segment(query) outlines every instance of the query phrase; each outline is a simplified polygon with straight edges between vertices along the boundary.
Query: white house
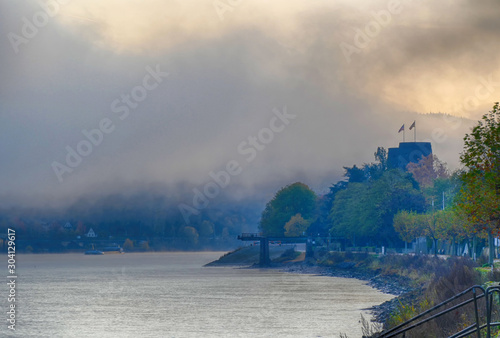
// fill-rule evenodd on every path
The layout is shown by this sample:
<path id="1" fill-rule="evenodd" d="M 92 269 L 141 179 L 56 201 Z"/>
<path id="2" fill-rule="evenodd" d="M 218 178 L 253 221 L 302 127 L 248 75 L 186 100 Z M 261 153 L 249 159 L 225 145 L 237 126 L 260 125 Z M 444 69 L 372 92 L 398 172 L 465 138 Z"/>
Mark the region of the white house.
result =
<path id="1" fill-rule="evenodd" d="M 98 236 L 97 235 L 91 227 L 90 230 L 88 232 L 85 236 L 90 238 L 94 238 Z"/>

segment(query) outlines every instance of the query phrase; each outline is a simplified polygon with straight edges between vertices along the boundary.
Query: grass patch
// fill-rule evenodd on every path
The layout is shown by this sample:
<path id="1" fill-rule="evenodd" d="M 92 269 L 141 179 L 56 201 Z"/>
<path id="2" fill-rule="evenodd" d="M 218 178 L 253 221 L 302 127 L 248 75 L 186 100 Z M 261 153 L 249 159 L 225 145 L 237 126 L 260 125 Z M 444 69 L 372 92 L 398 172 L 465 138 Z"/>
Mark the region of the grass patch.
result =
<path id="1" fill-rule="evenodd" d="M 294 260 L 301 255 L 301 253 L 296 251 L 295 250 L 294 248 L 290 248 L 281 254 L 281 256 L 273 260 L 273 262 L 280 263 L 281 263 Z"/>

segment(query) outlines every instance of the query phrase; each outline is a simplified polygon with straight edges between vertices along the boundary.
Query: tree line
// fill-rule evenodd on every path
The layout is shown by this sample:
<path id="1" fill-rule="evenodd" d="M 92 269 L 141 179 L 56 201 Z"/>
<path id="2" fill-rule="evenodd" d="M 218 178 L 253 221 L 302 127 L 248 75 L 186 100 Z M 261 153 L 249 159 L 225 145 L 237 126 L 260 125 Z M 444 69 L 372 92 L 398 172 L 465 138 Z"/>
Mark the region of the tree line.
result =
<path id="1" fill-rule="evenodd" d="M 168 197 L 167 187 L 163 191 L 139 190 L 132 193 L 82 197 L 65 208 L 0 208 L 0 233 L 7 233 L 7 228 L 14 227 L 20 240 L 45 240 L 68 241 L 84 238 L 91 228 L 97 235 L 97 240 L 113 238 L 122 242 L 128 238 L 138 241 L 164 238 L 170 243 L 175 243 L 175 248 L 191 250 L 198 249 L 215 249 L 225 247 L 242 232 L 248 232 L 257 222 L 263 204 L 252 202 L 242 206 L 240 202 L 222 198 L 213 202 L 211 207 L 203 210 L 197 215 L 191 217 L 189 224 L 185 222 L 177 207 L 178 200 Z"/>

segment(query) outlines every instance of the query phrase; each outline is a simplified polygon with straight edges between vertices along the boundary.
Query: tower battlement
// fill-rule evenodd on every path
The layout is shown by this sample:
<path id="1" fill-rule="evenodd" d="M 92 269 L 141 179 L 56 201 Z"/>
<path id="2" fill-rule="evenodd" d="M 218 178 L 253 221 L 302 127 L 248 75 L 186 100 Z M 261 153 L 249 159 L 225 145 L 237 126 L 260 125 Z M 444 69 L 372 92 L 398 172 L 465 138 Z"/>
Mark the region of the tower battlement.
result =
<path id="1" fill-rule="evenodd" d="M 410 163 L 416 163 L 422 158 L 428 156 L 432 153 L 432 147 L 430 142 L 400 142 L 398 148 L 388 148 L 388 165 L 390 169 L 398 168 L 406 171 L 406 166 Z"/>

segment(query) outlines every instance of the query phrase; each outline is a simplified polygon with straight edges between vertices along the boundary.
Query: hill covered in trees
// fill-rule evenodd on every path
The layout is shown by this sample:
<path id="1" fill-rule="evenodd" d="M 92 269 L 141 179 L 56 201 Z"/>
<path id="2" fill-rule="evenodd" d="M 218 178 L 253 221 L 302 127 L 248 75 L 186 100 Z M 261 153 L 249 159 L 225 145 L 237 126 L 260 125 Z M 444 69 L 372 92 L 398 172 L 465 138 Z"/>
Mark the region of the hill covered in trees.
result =
<path id="1" fill-rule="evenodd" d="M 127 238 L 137 243 L 143 242 L 163 241 L 162 248 L 167 250 L 226 249 L 236 246 L 236 236 L 242 232 L 254 231 L 263 204 L 251 199 L 243 201 L 220 198 L 212 201 L 211 207 L 201 210 L 198 215 L 193 215 L 187 224 L 178 209 L 178 199 L 169 195 L 168 189 L 157 189 L 153 191 L 147 188 L 120 194 L 97 196 L 86 196 L 63 208 L 18 208 L 0 209 L 0 233 L 7 233 L 7 227 L 15 227 L 18 240 L 27 241 L 70 241 L 85 238 L 91 228 L 97 236 L 94 240 L 112 239 L 122 246 Z M 19 250 L 24 249 L 18 244 Z M 34 246 L 33 251 L 39 251 Z"/>

